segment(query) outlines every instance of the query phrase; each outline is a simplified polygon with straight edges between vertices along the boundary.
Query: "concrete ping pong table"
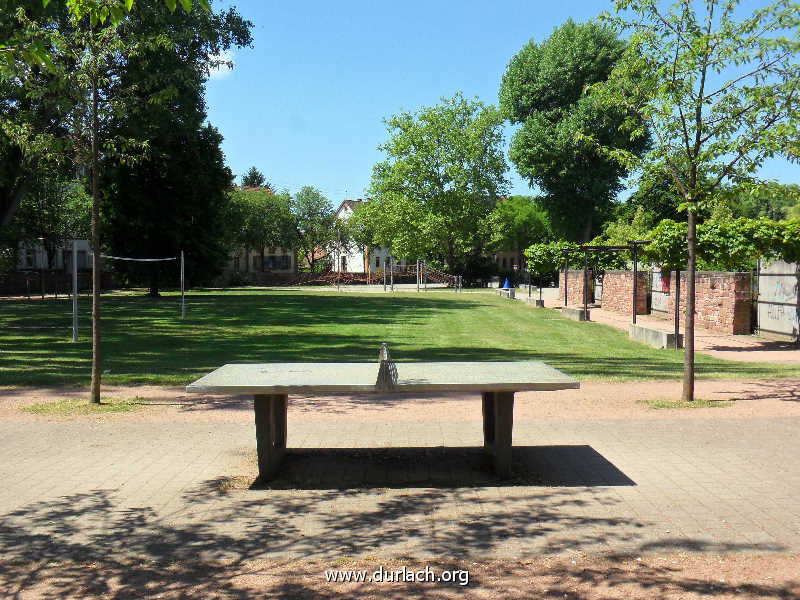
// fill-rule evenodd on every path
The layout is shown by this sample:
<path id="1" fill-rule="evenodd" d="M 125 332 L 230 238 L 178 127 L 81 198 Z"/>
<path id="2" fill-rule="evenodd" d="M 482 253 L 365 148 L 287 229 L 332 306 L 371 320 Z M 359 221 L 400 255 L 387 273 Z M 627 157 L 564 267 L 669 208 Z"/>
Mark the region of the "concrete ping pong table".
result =
<path id="1" fill-rule="evenodd" d="M 388 385 L 377 376 L 385 363 L 295 363 L 227 364 L 187 386 L 185 391 L 194 393 L 253 394 L 259 474 L 259 481 L 267 481 L 275 477 L 286 449 L 288 395 L 293 394 L 311 395 L 318 394 L 333 395 L 363 393 L 481 392 L 482 398 L 484 447 L 493 457 L 495 472 L 502 477 L 510 477 L 512 441 L 514 394 L 521 391 L 549 391 L 580 388 L 578 381 L 540 361 L 516 362 L 447 362 L 389 363 L 393 377 Z"/>

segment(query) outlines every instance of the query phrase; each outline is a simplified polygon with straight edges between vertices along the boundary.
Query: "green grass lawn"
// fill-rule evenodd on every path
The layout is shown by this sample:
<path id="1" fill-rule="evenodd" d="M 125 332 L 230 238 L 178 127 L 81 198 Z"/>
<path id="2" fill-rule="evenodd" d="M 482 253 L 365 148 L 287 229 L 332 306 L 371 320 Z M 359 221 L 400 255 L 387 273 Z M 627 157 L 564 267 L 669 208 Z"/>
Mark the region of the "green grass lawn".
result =
<path id="1" fill-rule="evenodd" d="M 171 294 L 155 300 L 140 295 L 110 294 L 103 297 L 103 382 L 109 384 L 185 384 L 227 362 L 341 361 L 375 361 L 381 341 L 388 342 L 395 361 L 459 361 L 542 360 L 582 380 L 621 380 L 681 377 L 683 351 L 657 350 L 629 340 L 624 332 L 597 324 L 564 320 L 557 311 L 537 309 L 488 294 L 442 292 L 385 294 L 260 290 L 193 292 L 187 298 L 186 320 L 180 320 L 177 296 Z M 80 342 L 71 344 L 71 301 L 64 299 L 0 301 L 0 385 L 88 385 L 91 351 L 89 298 L 80 298 Z M 800 377 L 800 368 L 784 365 L 730 362 L 697 355 L 697 373 L 699 378 Z"/>

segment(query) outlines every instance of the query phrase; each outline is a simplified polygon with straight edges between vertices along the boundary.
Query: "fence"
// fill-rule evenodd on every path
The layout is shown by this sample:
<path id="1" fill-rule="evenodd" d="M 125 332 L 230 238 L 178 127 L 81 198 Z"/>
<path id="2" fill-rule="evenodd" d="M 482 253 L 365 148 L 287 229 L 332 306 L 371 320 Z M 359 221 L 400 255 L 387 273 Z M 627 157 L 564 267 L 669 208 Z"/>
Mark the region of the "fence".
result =
<path id="1" fill-rule="evenodd" d="M 59 271 L 43 270 L 39 271 L 11 271 L 0 275 L 0 296 L 30 296 L 69 295 L 72 291 L 72 274 Z M 87 292 L 92 290 L 92 271 L 78 271 L 78 286 L 79 292 Z M 111 272 L 102 272 L 101 277 L 101 290 L 108 290 L 114 288 Z"/>
<path id="2" fill-rule="evenodd" d="M 763 264 L 759 261 L 758 271 L 758 293 L 756 302 L 757 322 L 756 326 L 758 331 L 787 338 L 793 341 L 800 341 L 800 273 L 800 264 L 779 261 Z"/>

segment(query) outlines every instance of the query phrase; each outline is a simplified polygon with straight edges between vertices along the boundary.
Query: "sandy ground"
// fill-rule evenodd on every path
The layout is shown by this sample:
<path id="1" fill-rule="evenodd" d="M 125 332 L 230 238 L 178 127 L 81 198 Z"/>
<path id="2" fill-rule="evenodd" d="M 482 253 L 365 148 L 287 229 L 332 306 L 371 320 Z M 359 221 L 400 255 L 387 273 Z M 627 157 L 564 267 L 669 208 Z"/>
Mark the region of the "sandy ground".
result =
<path id="1" fill-rule="evenodd" d="M 111 557 L 102 563 L 16 563 L 0 560 L 0 595 L 18 598 L 79 597 L 133 598 L 146 597 L 170 598 L 187 597 L 241 598 L 256 596 L 274 598 L 609 598 L 800 598 L 800 557 L 793 555 L 724 555 L 692 553 L 637 557 L 590 556 L 570 554 L 527 561 L 485 561 L 476 556 L 466 561 L 422 561 L 411 558 L 352 561 L 345 557 L 333 562 L 240 562 L 224 564 L 192 563 L 127 563 Z M 752 417 L 800 417 L 800 380 L 698 381 L 697 398 L 732 401 L 728 407 L 655 409 L 644 403 L 648 400 L 676 400 L 680 394 L 680 381 L 661 381 L 618 383 L 585 383 L 580 390 L 518 394 L 514 419 L 565 420 L 640 419 L 746 419 Z M 187 395 L 182 388 L 149 387 L 105 387 L 103 397 L 140 398 L 146 406 L 134 412 L 73 417 L 38 416 L 19 410 L 32 403 L 89 397 L 86 389 L 72 388 L 0 388 L 0 421 L 117 420 L 135 422 L 224 422 L 253 420 L 249 397 Z M 321 397 L 291 397 L 289 421 L 423 420 L 462 415 L 465 420 L 479 418 L 478 395 L 445 394 L 423 398 L 404 395 Z M 327 583 L 325 570 L 357 571 L 398 570 L 404 568 L 416 571 L 428 567 L 436 574 L 456 569 L 469 571 L 469 583 Z"/>
<path id="2" fill-rule="evenodd" d="M 749 556 L 671 555 L 656 557 L 589 557 L 577 554 L 571 556 L 542 558 L 532 561 L 428 561 L 424 563 L 408 559 L 351 561 L 344 558 L 335 564 L 312 562 L 255 562 L 201 565 L 136 563 L 115 563 L 108 565 L 66 563 L 26 565 L 0 562 L 0 590 L 8 597 L 24 599 L 62 597 L 151 598 L 251 598 L 333 599 L 346 598 L 383 599 L 459 598 L 478 599 L 565 598 L 572 599 L 674 598 L 678 599 L 787 599 L 800 597 L 800 556 Z M 327 582 L 326 571 L 336 570 L 343 574 L 364 571 L 367 577 L 379 570 L 401 573 L 400 578 L 410 578 L 403 573 L 424 571 L 427 567 L 434 578 L 448 572 L 455 582 Z"/>
<path id="3" fill-rule="evenodd" d="M 581 389 L 552 392 L 524 392 L 515 394 L 515 420 L 687 419 L 700 418 L 800 417 L 800 379 L 774 379 L 770 380 L 727 380 L 697 381 L 696 398 L 710 401 L 730 401 L 732 405 L 721 407 L 653 409 L 645 402 L 659 400 L 675 401 L 680 398 L 681 382 L 672 380 L 616 383 L 587 382 L 581 384 Z M 43 402 L 52 402 L 68 398 L 89 398 L 85 388 L 52 388 L 46 387 L 0 388 L 0 419 L 19 421 L 86 419 L 106 420 L 112 419 L 136 422 L 224 422 L 253 421 L 252 402 L 249 396 L 230 396 L 187 394 L 181 387 L 103 387 L 103 398 L 129 399 L 138 398 L 146 405 L 146 409 L 125 413 L 106 413 L 82 417 L 43 416 L 21 412 L 23 406 Z M 291 396 L 289 404 L 289 421 L 314 421 L 422 420 L 442 418 L 472 420 L 480 410 L 480 396 L 476 394 L 448 393 L 421 397 L 408 394 L 376 394 L 341 396 Z"/>

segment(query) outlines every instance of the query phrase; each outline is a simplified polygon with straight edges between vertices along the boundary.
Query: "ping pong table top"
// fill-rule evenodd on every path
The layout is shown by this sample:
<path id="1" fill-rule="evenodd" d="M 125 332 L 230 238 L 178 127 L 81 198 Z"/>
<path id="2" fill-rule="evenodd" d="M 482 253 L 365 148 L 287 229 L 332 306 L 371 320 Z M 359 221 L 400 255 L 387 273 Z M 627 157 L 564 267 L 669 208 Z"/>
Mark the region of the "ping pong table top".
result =
<path id="1" fill-rule="evenodd" d="M 186 391 L 192 393 L 307 394 L 330 393 L 442 392 L 446 391 L 489 392 L 548 391 L 580 388 L 579 381 L 540 361 L 516 361 L 506 362 L 396 362 L 397 380 L 391 390 L 381 389 L 376 384 L 379 362 L 352 363 L 290 363 L 226 364 L 187 386 Z"/>

